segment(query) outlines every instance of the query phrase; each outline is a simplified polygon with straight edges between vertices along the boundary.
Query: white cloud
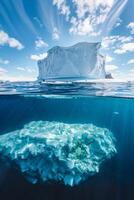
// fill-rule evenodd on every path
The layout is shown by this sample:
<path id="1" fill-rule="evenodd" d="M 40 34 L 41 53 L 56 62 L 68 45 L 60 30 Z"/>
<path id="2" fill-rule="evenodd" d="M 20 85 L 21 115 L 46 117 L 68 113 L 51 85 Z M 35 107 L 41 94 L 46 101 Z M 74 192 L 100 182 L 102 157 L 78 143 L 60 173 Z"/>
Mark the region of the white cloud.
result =
<path id="1" fill-rule="evenodd" d="M 27 71 L 30 73 L 34 73 L 37 72 L 33 69 L 28 68 Z"/>
<path id="2" fill-rule="evenodd" d="M 132 69 L 128 71 L 133 72 L 134 72 L 134 69 Z"/>
<path id="3" fill-rule="evenodd" d="M 128 64 L 134 64 L 134 59 L 132 59 L 128 61 Z"/>
<path id="4" fill-rule="evenodd" d="M 113 71 L 119 68 L 117 67 L 119 66 L 114 65 L 106 65 L 106 71 Z"/>
<path id="5" fill-rule="evenodd" d="M 7 81 L 5 80 L 16 81 L 35 81 L 37 76 L 37 75 L 32 73 L 31 75 L 26 73 L 25 77 L 24 75 L 11 76 L 9 75 L 7 70 L 4 68 L 0 67 L 0 80 Z M 29 68 L 26 70 L 30 73 L 31 73 L 30 68 Z M 35 72 L 32 68 L 31 70 Z M 23 68 L 21 67 L 20 67 L 21 69 Z"/>
<path id="6" fill-rule="evenodd" d="M 9 64 L 9 60 L 5 60 L 1 58 L 0 59 L 0 64 L 4 64 L 5 65 Z"/>
<path id="7" fill-rule="evenodd" d="M 105 37 L 102 42 L 102 48 L 105 49 L 109 49 L 107 48 L 111 47 L 111 45 L 112 45 L 117 41 L 117 37 L 119 36 L 108 36 L 110 37 Z"/>
<path id="8" fill-rule="evenodd" d="M 31 67 L 18 67 L 15 69 L 22 71 L 24 71 L 30 73 L 34 73 L 35 71 L 36 70 L 29 68 Z"/>
<path id="9" fill-rule="evenodd" d="M 126 44 L 122 44 L 118 50 L 117 48 L 114 52 L 114 53 L 119 54 L 123 54 L 129 52 L 133 52 L 134 50 L 134 43 L 124 43 Z"/>
<path id="10" fill-rule="evenodd" d="M 132 69 L 133 70 L 129 70 L 127 74 L 127 80 L 133 80 L 134 82 L 134 70 Z M 126 77 L 125 76 L 125 78 L 126 78 Z"/>
<path id="11" fill-rule="evenodd" d="M 38 38 L 35 42 L 35 45 L 37 49 L 40 48 L 44 48 L 49 46 L 42 38 Z"/>
<path id="12" fill-rule="evenodd" d="M 17 67 L 16 69 L 21 71 L 25 71 L 25 68 L 21 67 Z"/>
<path id="13" fill-rule="evenodd" d="M 134 34 L 134 22 L 132 22 L 128 24 L 127 27 L 130 31 L 131 34 Z"/>
<path id="14" fill-rule="evenodd" d="M 119 41 L 122 43 L 130 42 L 133 38 L 134 37 L 128 36 L 119 36 Z"/>
<path id="15" fill-rule="evenodd" d="M 5 73 L 9 72 L 5 69 L 1 67 L 0 68 L 0 73 L 3 73 L 1 74 Z"/>
<path id="16" fill-rule="evenodd" d="M 65 15 L 67 20 L 69 19 L 70 11 L 69 5 L 68 7 L 66 1 L 67 0 L 53 0 L 53 5 L 56 5 L 61 14 Z"/>
<path id="17" fill-rule="evenodd" d="M 109 56 L 106 56 L 106 62 L 108 63 L 112 61 L 113 61 L 113 57 Z"/>
<path id="18" fill-rule="evenodd" d="M 99 26 L 101 26 L 104 22 L 106 20 L 107 16 L 115 2 L 115 0 L 105 1 L 107 0 L 100 0 L 96 1 L 92 0 L 73 0 L 74 5 L 76 9 L 76 16 L 71 18 L 71 27 L 69 31 L 69 32 L 73 34 L 84 35 L 96 36 L 100 34 L 101 34 L 100 28 L 99 30 L 97 30 Z"/>
<path id="19" fill-rule="evenodd" d="M 7 33 L 2 30 L 0 30 L 0 46 L 8 45 L 9 47 L 18 49 L 19 50 L 23 49 L 24 47 L 17 39 L 10 37 Z"/>
<path id="20" fill-rule="evenodd" d="M 90 17 L 89 19 L 88 17 L 82 20 L 78 20 L 74 17 L 72 17 L 71 20 L 72 25 L 69 31 L 69 32 L 74 34 L 74 35 L 78 34 L 79 35 L 88 35 L 90 32 L 90 36 L 96 36 L 100 34 L 100 32 L 95 32 L 92 25 L 90 21 Z"/>
<path id="21" fill-rule="evenodd" d="M 46 53 L 48 52 L 36 55 L 34 54 L 35 55 L 31 55 L 31 59 L 34 61 L 36 61 L 41 60 L 46 58 L 48 54 Z"/>
<path id="22" fill-rule="evenodd" d="M 60 35 L 58 34 L 60 34 L 57 28 L 55 27 L 54 27 L 52 36 L 53 40 L 59 40 L 60 39 Z"/>
<path id="23" fill-rule="evenodd" d="M 74 3 L 76 7 L 76 12 L 79 18 L 85 17 L 84 16 L 88 13 L 94 13 L 96 9 L 97 10 L 101 12 L 99 13 L 106 13 L 110 10 L 113 5 L 115 1 L 113 0 L 109 1 L 105 0 L 96 0 L 98 1 L 90 0 L 91 1 L 87 0 L 73 0 Z"/>
<path id="24" fill-rule="evenodd" d="M 7 76 L 7 72 L 9 72 L 7 70 L 1 67 L 0 68 L 0 80 L 3 80 L 3 77 Z"/>
<path id="25" fill-rule="evenodd" d="M 133 52 L 134 50 L 134 45 L 133 38 L 132 36 L 128 36 L 112 35 L 114 36 L 105 37 L 102 42 L 102 49 L 105 51 L 109 50 L 116 54 L 123 54 L 129 52 Z"/>
<path id="26" fill-rule="evenodd" d="M 119 26 L 121 22 L 122 21 L 118 18 L 122 10 L 128 1 L 126 0 L 119 1 L 115 0 L 71 0 L 72 4 L 70 8 L 67 4 L 68 0 L 53 0 L 53 5 L 56 5 L 58 9 L 62 14 L 66 16 L 67 21 L 71 22 L 70 23 L 69 33 L 75 35 L 96 37 L 108 34 L 105 32 L 109 32 L 118 19 L 118 24 L 117 22 L 116 26 Z"/>
<path id="27" fill-rule="evenodd" d="M 121 45 L 131 41 L 133 40 L 133 37 L 129 36 L 124 36 L 116 35 L 112 35 L 114 36 L 109 36 L 104 38 L 102 42 L 102 48 L 105 49 L 109 49 L 110 47 L 110 49 L 114 48 L 121 47 Z"/>
<path id="28" fill-rule="evenodd" d="M 119 27 L 122 23 L 122 19 L 118 18 L 116 24 L 115 23 L 115 28 Z"/>
<path id="29" fill-rule="evenodd" d="M 15 82 L 13 81 L 35 81 L 36 79 L 36 77 L 32 75 L 33 76 L 10 76 L 6 74 L 2 74 L 2 76 L 0 73 L 0 80 L 7 81 L 7 80 Z"/>
<path id="30" fill-rule="evenodd" d="M 114 53 L 118 54 L 122 54 L 127 52 L 126 51 L 122 49 L 116 49 L 114 52 Z"/>
<path id="31" fill-rule="evenodd" d="M 130 69 L 129 72 L 134 72 L 134 69 Z"/>

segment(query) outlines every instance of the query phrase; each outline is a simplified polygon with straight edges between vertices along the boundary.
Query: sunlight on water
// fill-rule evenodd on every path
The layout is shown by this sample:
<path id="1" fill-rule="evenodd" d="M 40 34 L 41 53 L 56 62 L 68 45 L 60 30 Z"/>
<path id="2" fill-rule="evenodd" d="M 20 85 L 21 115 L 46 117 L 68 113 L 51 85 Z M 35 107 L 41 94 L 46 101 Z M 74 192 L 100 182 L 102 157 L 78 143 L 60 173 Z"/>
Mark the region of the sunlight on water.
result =
<path id="1" fill-rule="evenodd" d="M 38 82 L 5 82 L 0 84 L 0 95 L 11 95 L 15 94 L 28 95 L 41 95 L 41 97 L 45 96 L 51 98 L 53 96 L 46 96 L 49 95 L 53 95 L 57 96 L 62 95 L 82 95 L 87 96 L 85 95 L 96 96 L 103 96 L 124 97 L 134 97 L 134 86 L 133 81 L 116 82 L 105 81 L 88 80 L 86 81 L 76 80 L 78 81 L 63 81 L 59 80 L 61 81 L 52 81 L 54 82 L 49 81 L 44 83 L 39 84 Z"/>

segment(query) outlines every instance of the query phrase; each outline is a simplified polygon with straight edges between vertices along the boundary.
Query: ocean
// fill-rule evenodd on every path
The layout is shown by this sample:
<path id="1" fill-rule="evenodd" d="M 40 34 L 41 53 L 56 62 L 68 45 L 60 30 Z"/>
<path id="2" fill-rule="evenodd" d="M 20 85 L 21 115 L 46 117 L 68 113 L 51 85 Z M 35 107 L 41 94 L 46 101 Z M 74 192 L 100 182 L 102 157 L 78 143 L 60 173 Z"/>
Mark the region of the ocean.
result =
<path id="1" fill-rule="evenodd" d="M 50 82 L 42 84 L 34 82 L 20 82 L 12 83 L 8 82 L 0 84 L 0 199 L 3 200 L 64 200 L 133 200 L 134 198 L 134 102 L 134 87 L 132 82 L 100 82 L 96 83 L 92 82 L 82 82 Z M 76 144 L 73 148 L 72 156 L 76 156 L 79 165 L 84 163 L 85 168 L 79 169 L 73 162 L 73 167 L 67 168 L 66 160 L 63 160 L 64 147 L 70 147 L 64 139 L 60 140 L 63 135 L 72 138 L 72 142 L 82 145 L 76 148 L 81 152 L 74 155 Z M 87 139 L 82 138 L 91 131 L 97 139 L 91 138 L 97 142 L 103 140 L 100 146 L 94 147 L 96 151 L 85 153 L 85 148 L 87 149 Z M 47 172 L 43 182 L 40 170 L 47 170 L 44 160 L 46 156 L 49 163 Z M 65 180 L 64 173 L 70 173 L 73 178 Z M 24 149 L 24 139 L 27 145 L 34 145 L 32 151 L 30 146 Z M 56 149 L 60 147 L 62 152 L 55 154 Z M 80 181 L 75 181 L 76 175 L 80 177 Z M 56 167 L 55 171 L 51 169 L 54 163 Z M 41 159 L 43 163 L 36 168 Z M 42 146 L 44 144 L 42 152 L 38 152 Z M 48 132 L 44 129 L 44 125 L 48 128 Z M 89 163 L 93 163 L 93 165 L 89 168 Z M 49 132 L 54 133 L 48 137 Z M 75 133 L 75 138 L 70 133 Z M 98 168 L 94 168 L 94 162 Z M 53 152 L 52 157 L 48 156 Z M 62 163 L 60 157 L 62 153 Z M 59 134 L 58 140 L 56 134 Z M 64 159 L 67 157 L 64 153 Z M 112 150 L 116 147 L 116 151 Z"/>

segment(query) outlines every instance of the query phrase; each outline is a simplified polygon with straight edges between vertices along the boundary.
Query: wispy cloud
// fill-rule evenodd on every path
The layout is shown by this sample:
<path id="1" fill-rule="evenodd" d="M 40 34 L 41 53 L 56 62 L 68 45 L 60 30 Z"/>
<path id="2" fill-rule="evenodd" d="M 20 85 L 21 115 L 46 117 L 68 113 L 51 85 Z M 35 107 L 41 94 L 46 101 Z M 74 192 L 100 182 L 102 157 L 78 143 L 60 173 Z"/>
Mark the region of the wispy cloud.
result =
<path id="1" fill-rule="evenodd" d="M 134 72 L 134 69 L 132 69 L 128 71 L 133 72 Z M 134 75 L 134 74 L 133 73 L 133 75 Z"/>
<path id="2" fill-rule="evenodd" d="M 17 35 L 17 31 L 18 32 L 14 24 L 14 21 L 12 21 L 10 16 L 9 13 L 10 12 L 7 12 L 6 8 L 5 10 L 6 6 L 6 1 L 1 2 L 3 1 L 1 1 L 0 6 L 0 15 L 1 19 L 4 19 L 5 23 L 9 28 L 11 31 Z M 9 6 L 11 2 L 10 0 L 10 3 L 7 5 Z M 8 7 L 8 10 L 10 10 L 10 7 Z"/>
<path id="3" fill-rule="evenodd" d="M 72 17 L 71 20 L 71 28 L 69 30 L 70 33 L 75 35 L 79 35 L 82 36 L 90 34 L 92 36 L 100 34 L 100 32 L 95 32 L 92 24 L 91 23 L 90 17 L 89 19 L 88 17 L 82 20 L 79 20 L 74 17 Z"/>
<path id="4" fill-rule="evenodd" d="M 46 53 L 38 54 L 39 55 L 34 54 L 29 57 L 34 61 L 42 60 L 43 59 L 47 57 L 47 51 Z"/>
<path id="5" fill-rule="evenodd" d="M 0 46 L 4 46 L 7 45 L 12 48 L 15 48 L 19 50 L 23 49 L 24 47 L 18 40 L 14 38 L 9 36 L 8 33 L 7 33 L 2 30 L 0 30 Z"/>
<path id="6" fill-rule="evenodd" d="M 129 0 L 117 0 L 117 1 L 115 0 L 114 3 L 111 8 L 109 12 L 106 17 L 106 18 L 102 27 L 103 31 L 102 29 L 102 36 L 107 36 L 109 34 L 117 20 L 124 8 L 128 1 Z M 103 2 L 107 1 L 105 2 L 111 2 L 106 0 Z"/>
<path id="7" fill-rule="evenodd" d="M 90 0 L 92 1 L 86 0 L 73 0 L 73 5 L 75 8 L 75 14 L 73 13 L 71 13 L 70 21 L 71 25 L 69 32 L 72 34 L 79 35 L 83 35 L 81 36 L 87 35 L 95 37 L 100 35 L 102 37 L 103 35 L 107 35 L 109 33 L 116 22 L 120 14 L 127 2 L 127 0 L 122 0 L 118 1 L 114 0 L 107 1 L 109 0 L 102 0 L 96 1 Z M 118 26 L 120 24 L 119 20 L 118 22 Z M 62 2 L 65 2 L 66 1 L 62 0 Z"/>
<path id="8" fill-rule="evenodd" d="M 45 48 L 49 46 L 42 38 L 38 38 L 35 42 L 35 45 L 37 49 L 44 48 Z"/>
<path id="9" fill-rule="evenodd" d="M 38 17 L 35 17 L 33 18 L 42 29 L 43 25 L 39 19 Z"/>
<path id="10" fill-rule="evenodd" d="M 52 35 L 52 38 L 55 40 L 59 40 L 60 38 L 60 34 L 57 28 L 55 27 L 54 27 Z"/>
<path id="11" fill-rule="evenodd" d="M 114 65 L 106 65 L 106 71 L 109 72 L 113 71 L 118 69 L 118 66 Z"/>
<path id="12" fill-rule="evenodd" d="M 113 61 L 113 57 L 109 56 L 106 56 L 106 63 L 109 63 Z"/>
<path id="13" fill-rule="evenodd" d="M 133 42 L 131 43 L 126 43 L 121 45 L 120 48 L 116 49 L 114 52 L 114 53 L 119 54 L 123 54 L 129 52 L 134 52 L 134 43 Z"/>
<path id="14" fill-rule="evenodd" d="M 108 1 L 103 0 L 97 1 L 92 1 L 84 0 L 86 1 L 80 0 L 73 0 L 74 5 L 76 9 L 76 16 L 73 16 L 71 19 L 71 24 L 70 33 L 81 35 L 86 35 L 91 34 L 89 35 L 95 36 L 99 34 L 102 33 L 98 30 L 97 30 L 99 26 L 103 24 L 106 19 L 107 15 L 111 9 L 114 3 L 114 0 Z M 97 32 L 98 34 L 96 34 Z"/>
<path id="15" fill-rule="evenodd" d="M 111 49 L 110 50 L 120 49 L 122 46 L 123 45 L 127 43 L 132 41 L 133 39 L 133 37 L 129 36 L 124 36 L 116 35 L 112 35 L 114 36 L 109 36 L 104 38 L 102 42 L 102 48 L 105 50 Z"/>
<path id="16" fill-rule="evenodd" d="M 35 81 L 36 79 L 36 77 L 32 76 L 34 75 L 30 76 L 20 76 L 22 75 L 17 76 L 13 76 L 5 74 L 0 74 L 0 80 L 7 81 L 7 80 L 15 82 L 13 81 Z"/>
<path id="17" fill-rule="evenodd" d="M 25 68 L 23 67 L 17 67 L 16 69 L 21 71 L 25 71 Z"/>
<path id="18" fill-rule="evenodd" d="M 29 67 L 17 67 L 16 69 L 20 71 L 22 71 L 30 73 L 34 73 L 35 71 L 35 70 Z"/>
<path id="19" fill-rule="evenodd" d="M 4 68 L 0 67 L 0 73 L 7 73 L 8 71 Z"/>
<path id="20" fill-rule="evenodd" d="M 49 4 L 47 0 L 43 1 L 42 0 L 38 0 L 38 12 L 39 10 L 38 14 L 38 18 L 42 21 L 41 22 L 43 25 L 45 29 L 48 29 L 46 30 L 50 33 L 52 33 L 53 29 L 52 30 L 53 25 L 55 22 L 55 18 L 53 17 L 54 13 L 52 9 L 52 2 L 50 5 L 50 2 Z"/>
<path id="21" fill-rule="evenodd" d="M 68 5 L 67 6 L 67 1 L 65 0 L 53 0 L 53 5 L 56 5 L 61 14 L 65 15 L 67 20 L 69 19 L 70 11 L 70 9 Z"/>
<path id="22" fill-rule="evenodd" d="M 5 65 L 9 64 L 9 60 L 5 60 L 1 58 L 0 59 L 0 64 L 4 64 Z"/>
<path id="23" fill-rule="evenodd" d="M 28 73 L 35 73 L 36 71 L 36 70 L 29 68 L 27 69 Z"/>
<path id="24" fill-rule="evenodd" d="M 24 8 L 24 4 L 22 0 L 18 0 L 16 1 L 12 1 L 13 5 L 15 8 L 18 15 L 24 24 L 25 24 L 27 28 L 31 30 L 33 34 L 38 35 L 38 33 L 34 26 L 34 25 L 31 20 L 27 12 L 26 11 L 25 6 Z"/>
<path id="25" fill-rule="evenodd" d="M 130 59 L 128 62 L 128 64 L 134 64 L 134 59 Z"/>
<path id="26" fill-rule="evenodd" d="M 0 67 L 0 80 L 4 79 L 2 78 L 6 76 L 7 76 L 7 72 L 9 72 L 4 68 Z"/>
<path id="27" fill-rule="evenodd" d="M 23 25 L 25 24 L 26 28 L 30 29 L 37 37 L 38 35 L 39 29 L 36 28 L 38 24 L 38 28 L 43 27 L 51 34 L 52 34 L 54 38 L 58 40 L 59 36 L 58 32 L 54 31 L 54 27 L 58 27 L 56 28 L 61 31 L 59 32 L 64 34 L 64 32 L 67 28 L 69 33 L 72 35 L 82 36 L 97 37 L 110 31 L 113 26 L 117 22 L 116 26 L 119 26 L 121 21 L 117 20 L 122 10 L 127 2 L 127 0 L 70 0 L 72 1 L 64 0 L 51 0 L 53 1 L 45 0 L 38 0 L 37 7 L 37 14 L 34 18 L 30 12 L 30 9 L 26 9 L 27 4 L 26 4 L 21 0 L 16 1 L 11 1 L 8 5 L 8 9 L 11 13 L 11 8 L 13 8 L 16 16 L 18 16 Z M 15 26 L 14 25 L 11 20 L 7 14 L 3 13 L 3 9 L 5 13 L 6 11 L 5 6 L 2 6 L 2 15 L 9 23 L 10 21 L 11 26 Z M 65 28 L 63 25 L 64 21 L 63 20 L 64 17 L 60 16 L 63 15 L 67 21 L 67 25 Z M 55 12 L 55 7 L 57 8 L 58 12 Z M 15 31 L 16 31 L 16 27 L 14 27 Z"/>
<path id="28" fill-rule="evenodd" d="M 122 23 L 123 22 L 122 19 L 118 18 L 116 24 L 115 23 L 115 28 L 119 27 Z"/>

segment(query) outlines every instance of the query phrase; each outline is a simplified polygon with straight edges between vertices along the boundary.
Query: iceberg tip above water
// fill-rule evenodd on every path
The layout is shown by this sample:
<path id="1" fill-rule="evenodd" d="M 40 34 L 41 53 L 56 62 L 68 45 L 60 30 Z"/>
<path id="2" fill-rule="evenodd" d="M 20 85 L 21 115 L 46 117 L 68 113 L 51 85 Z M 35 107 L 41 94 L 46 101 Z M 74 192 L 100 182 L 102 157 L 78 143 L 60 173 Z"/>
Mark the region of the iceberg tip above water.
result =
<path id="1" fill-rule="evenodd" d="M 76 78 L 91 79 L 105 78 L 106 74 L 105 69 L 105 59 L 99 52 L 101 45 L 101 43 L 95 43 L 81 42 L 69 47 L 64 47 L 56 46 L 51 49 L 47 52 L 47 57 L 44 59 L 38 61 L 39 73 L 38 80 L 40 81 L 58 79 L 72 79 Z"/>
<path id="2" fill-rule="evenodd" d="M 66 185 L 72 186 L 77 185 L 89 177 L 99 172 L 100 166 L 105 160 L 111 158 L 116 152 L 115 143 L 114 145 L 115 140 L 113 134 L 109 130 L 105 128 L 101 128 L 97 127 L 92 124 L 70 124 L 58 122 L 40 121 L 33 121 L 25 125 L 23 129 L 8 133 L 0 136 L 0 153 L 1 157 L 7 160 L 12 165 L 20 170 L 30 182 L 35 183 L 39 182 L 54 181 L 62 182 Z"/>

